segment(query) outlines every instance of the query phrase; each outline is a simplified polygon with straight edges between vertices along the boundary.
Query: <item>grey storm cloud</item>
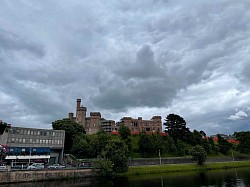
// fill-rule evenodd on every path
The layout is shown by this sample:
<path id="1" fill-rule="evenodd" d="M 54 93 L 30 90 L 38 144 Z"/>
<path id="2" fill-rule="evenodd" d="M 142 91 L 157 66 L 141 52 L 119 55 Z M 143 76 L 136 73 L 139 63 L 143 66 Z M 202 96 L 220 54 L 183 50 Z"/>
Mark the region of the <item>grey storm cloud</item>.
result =
<path id="1" fill-rule="evenodd" d="M 43 57 L 45 54 L 45 52 L 42 46 L 27 40 L 23 38 L 21 38 L 17 35 L 13 33 L 10 32 L 12 31 L 7 31 L 0 29 L 0 49 L 4 50 L 3 51 L 7 50 L 14 51 L 20 51 L 24 50 L 29 52 L 30 53 L 39 57 Z"/>
<path id="2" fill-rule="evenodd" d="M 75 110 L 75 98 L 81 98 L 88 111 L 100 111 L 103 117 L 118 120 L 126 114 L 136 118 L 135 114 L 144 118 L 149 118 L 153 115 L 160 115 L 164 118 L 169 113 L 177 113 L 186 119 L 190 128 L 215 133 L 215 129 L 221 132 L 232 133 L 241 129 L 249 130 L 249 113 L 245 110 L 250 104 L 249 76 L 250 44 L 250 3 L 246 1 L 223 0 L 213 1 L 158 0 L 140 1 L 120 1 L 112 0 L 107 3 L 97 0 L 87 2 L 78 0 L 60 2 L 49 0 L 42 1 L 22 0 L 9 1 L 3 0 L 0 3 L 0 104 L 0 119 L 16 125 L 50 128 L 52 121 L 66 117 L 67 113 Z M 228 120 L 241 115 L 234 111 L 245 111 L 247 115 L 243 120 Z"/>

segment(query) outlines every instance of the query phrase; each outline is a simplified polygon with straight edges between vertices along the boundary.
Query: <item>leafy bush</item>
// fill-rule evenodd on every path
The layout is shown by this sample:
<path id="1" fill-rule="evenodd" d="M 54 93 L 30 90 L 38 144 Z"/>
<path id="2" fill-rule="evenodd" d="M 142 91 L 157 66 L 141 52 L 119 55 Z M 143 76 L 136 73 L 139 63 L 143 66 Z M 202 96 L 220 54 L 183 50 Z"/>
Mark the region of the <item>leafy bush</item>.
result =
<path id="1" fill-rule="evenodd" d="M 197 145 L 197 146 L 194 147 L 189 150 L 191 151 L 189 151 L 192 156 L 192 160 L 197 161 L 198 166 L 199 165 L 203 165 L 205 162 L 207 158 L 207 154 L 205 150 L 202 146 Z"/>

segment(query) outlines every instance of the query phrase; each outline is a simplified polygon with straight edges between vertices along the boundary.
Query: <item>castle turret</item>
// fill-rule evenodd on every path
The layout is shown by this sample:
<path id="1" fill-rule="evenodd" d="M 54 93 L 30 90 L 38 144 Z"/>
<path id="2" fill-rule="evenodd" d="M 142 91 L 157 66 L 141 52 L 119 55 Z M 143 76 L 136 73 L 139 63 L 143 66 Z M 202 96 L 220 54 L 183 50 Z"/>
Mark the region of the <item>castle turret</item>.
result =
<path id="1" fill-rule="evenodd" d="M 74 113 L 69 113 L 68 116 L 69 119 L 72 120 L 73 120 L 74 116 Z"/>
<path id="2" fill-rule="evenodd" d="M 81 103 L 81 99 L 77 99 L 76 103 L 77 102 L 76 108 L 76 112 L 80 107 Z"/>
<path id="3" fill-rule="evenodd" d="M 77 99 L 76 112 L 76 122 L 83 125 L 84 129 L 86 126 L 86 116 L 87 108 L 82 106 L 81 105 L 81 99 Z"/>

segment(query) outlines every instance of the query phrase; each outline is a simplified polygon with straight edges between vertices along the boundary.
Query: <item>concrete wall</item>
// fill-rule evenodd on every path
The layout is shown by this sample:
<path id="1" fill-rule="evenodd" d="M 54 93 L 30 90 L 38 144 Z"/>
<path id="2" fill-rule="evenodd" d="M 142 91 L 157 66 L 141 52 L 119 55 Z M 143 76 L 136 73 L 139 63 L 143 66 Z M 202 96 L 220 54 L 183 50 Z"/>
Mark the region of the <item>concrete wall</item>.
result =
<path id="1" fill-rule="evenodd" d="M 146 158 L 148 159 L 144 158 L 146 159 L 132 159 L 130 160 L 129 158 L 128 162 L 129 166 L 133 166 L 148 165 L 159 165 L 160 163 L 163 164 L 171 164 L 188 163 L 195 163 L 190 159 L 192 158 L 162 158 L 161 160 L 158 158 Z"/>
<path id="2" fill-rule="evenodd" d="M 160 163 L 163 164 L 171 164 L 192 163 L 196 163 L 196 161 L 192 161 L 191 158 L 192 157 L 184 157 L 186 158 L 180 157 L 176 157 L 172 158 L 162 158 L 160 161 L 160 158 L 154 158 L 136 159 L 129 159 L 128 162 L 129 166 L 133 166 L 150 165 L 159 165 Z M 250 160 L 250 157 L 239 158 L 239 157 L 234 158 L 230 157 L 219 157 L 215 158 L 209 158 L 205 161 L 208 162 L 222 162 L 237 161 Z"/>
<path id="3" fill-rule="evenodd" d="M 78 169 L 76 170 L 56 170 L 48 171 L 49 170 L 40 171 L 0 171 L 0 184 L 3 183 L 11 183 L 22 182 L 41 181 L 57 179 L 73 178 L 92 177 L 97 176 L 97 172 L 91 169 Z"/>

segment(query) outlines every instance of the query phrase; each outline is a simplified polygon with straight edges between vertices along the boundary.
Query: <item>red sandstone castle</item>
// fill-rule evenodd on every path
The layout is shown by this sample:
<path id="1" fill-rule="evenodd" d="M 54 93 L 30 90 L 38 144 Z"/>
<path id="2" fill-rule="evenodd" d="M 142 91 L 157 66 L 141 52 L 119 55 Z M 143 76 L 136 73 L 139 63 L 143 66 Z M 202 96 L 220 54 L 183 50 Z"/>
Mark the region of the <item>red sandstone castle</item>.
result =
<path id="1" fill-rule="evenodd" d="M 130 117 L 123 117 L 120 122 L 115 123 L 115 121 L 113 120 L 105 120 L 105 119 L 101 117 L 101 113 L 99 112 L 90 112 L 90 116 L 88 117 L 86 116 L 87 108 L 83 106 L 81 106 L 81 99 L 77 99 L 76 104 L 76 115 L 74 118 L 74 113 L 69 113 L 68 118 L 82 125 L 85 129 L 87 134 L 92 134 L 96 133 L 101 129 L 105 130 L 108 133 L 113 133 L 118 131 L 119 127 L 123 124 L 128 127 L 131 131 L 131 132 L 136 134 L 141 132 L 144 131 L 148 133 L 158 132 L 162 132 L 162 125 L 161 116 L 153 116 L 151 120 L 143 120 L 142 117 L 138 117 L 138 119 L 134 119 Z"/>

